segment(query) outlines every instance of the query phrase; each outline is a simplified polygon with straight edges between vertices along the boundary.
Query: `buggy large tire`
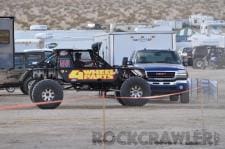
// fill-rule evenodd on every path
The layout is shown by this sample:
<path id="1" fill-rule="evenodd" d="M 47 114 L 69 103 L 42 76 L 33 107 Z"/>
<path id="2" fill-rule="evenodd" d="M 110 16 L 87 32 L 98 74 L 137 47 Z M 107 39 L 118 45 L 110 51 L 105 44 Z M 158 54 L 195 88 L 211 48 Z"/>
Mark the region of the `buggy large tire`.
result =
<path id="1" fill-rule="evenodd" d="M 120 96 L 120 92 L 115 92 L 115 97 L 116 95 L 117 100 L 121 105 L 125 105 L 121 99 Z"/>
<path id="2" fill-rule="evenodd" d="M 58 107 L 61 103 L 63 99 L 63 89 L 61 85 L 57 82 L 53 80 L 45 79 L 47 80 L 42 80 L 36 83 L 33 88 L 31 92 L 31 100 L 35 103 L 41 103 L 36 105 L 42 109 L 54 109 Z"/>
<path id="3" fill-rule="evenodd" d="M 34 79 L 31 77 L 27 77 L 24 81 L 21 87 L 20 88 L 23 93 L 23 94 L 28 95 L 29 93 L 29 87 L 31 84 L 31 83 Z"/>
<path id="4" fill-rule="evenodd" d="M 121 98 L 119 98 L 119 103 L 120 103 L 125 106 L 144 106 L 148 101 L 148 99 L 144 98 L 140 98 L 143 97 L 149 96 L 151 95 L 151 91 L 150 86 L 145 80 L 139 77 L 132 77 L 124 81 L 122 85 L 120 90 L 120 94 Z M 126 98 L 123 98 L 124 97 Z M 129 98 L 130 97 L 132 98 Z"/>
<path id="5" fill-rule="evenodd" d="M 184 92 L 186 93 L 182 93 L 180 96 L 180 102 L 185 104 L 188 103 L 189 103 L 189 92 Z"/>
<path id="6" fill-rule="evenodd" d="M 178 101 L 179 97 L 179 95 L 171 95 L 170 97 L 170 101 Z"/>
<path id="7" fill-rule="evenodd" d="M 195 58 L 197 59 L 194 59 L 193 64 L 193 68 L 196 69 L 205 69 L 206 65 L 203 59 L 199 58 Z"/>

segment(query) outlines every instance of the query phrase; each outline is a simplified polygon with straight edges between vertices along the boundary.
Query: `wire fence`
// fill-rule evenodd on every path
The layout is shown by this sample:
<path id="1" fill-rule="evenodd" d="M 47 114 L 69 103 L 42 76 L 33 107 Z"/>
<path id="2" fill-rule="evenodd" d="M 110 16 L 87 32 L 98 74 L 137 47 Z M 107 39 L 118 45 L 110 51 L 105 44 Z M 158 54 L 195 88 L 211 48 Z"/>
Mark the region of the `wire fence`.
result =
<path id="1" fill-rule="evenodd" d="M 214 80 L 202 79 L 190 79 L 190 91 L 191 103 L 200 103 L 199 98 L 199 97 L 203 98 L 203 104 L 217 103 L 221 102 L 219 94 L 219 88 L 218 81 Z M 197 88 L 197 90 L 194 90 L 194 88 Z"/>

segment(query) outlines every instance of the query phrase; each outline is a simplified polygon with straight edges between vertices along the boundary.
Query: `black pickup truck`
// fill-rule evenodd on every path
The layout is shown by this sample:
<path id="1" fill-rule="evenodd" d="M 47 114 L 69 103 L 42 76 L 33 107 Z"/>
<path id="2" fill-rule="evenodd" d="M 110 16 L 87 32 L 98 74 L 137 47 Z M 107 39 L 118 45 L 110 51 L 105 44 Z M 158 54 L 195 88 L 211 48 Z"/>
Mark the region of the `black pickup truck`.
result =
<path id="1" fill-rule="evenodd" d="M 14 17 L 0 17 L 0 70 L 0 88 L 5 88 L 7 89 L 16 87 L 20 87 L 22 92 L 25 94 L 29 93 L 28 92 L 28 87 L 27 87 L 31 79 L 27 73 L 26 70 L 30 67 L 35 63 L 39 62 L 46 58 L 52 52 L 49 50 L 45 50 L 41 49 L 37 50 L 38 49 L 32 50 L 28 50 L 23 52 L 15 53 L 14 44 Z"/>

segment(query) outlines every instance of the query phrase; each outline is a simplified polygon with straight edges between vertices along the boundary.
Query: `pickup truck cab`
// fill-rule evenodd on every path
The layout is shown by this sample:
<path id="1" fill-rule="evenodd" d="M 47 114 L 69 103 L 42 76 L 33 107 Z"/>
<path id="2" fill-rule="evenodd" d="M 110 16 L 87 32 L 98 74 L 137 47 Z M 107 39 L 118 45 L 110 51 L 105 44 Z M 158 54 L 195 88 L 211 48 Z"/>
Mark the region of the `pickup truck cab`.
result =
<path id="1" fill-rule="evenodd" d="M 130 64 L 135 65 L 133 66 L 144 68 L 145 71 L 148 77 L 148 84 L 149 82 L 151 88 L 152 94 L 153 95 L 171 94 L 175 93 L 176 94 L 170 96 L 170 100 L 172 101 L 176 101 L 180 99 L 181 103 L 189 103 L 189 91 L 188 73 L 186 69 L 183 65 L 181 60 L 177 53 L 175 51 L 165 50 L 151 50 L 146 49 L 142 50 L 134 51 L 130 59 Z"/>

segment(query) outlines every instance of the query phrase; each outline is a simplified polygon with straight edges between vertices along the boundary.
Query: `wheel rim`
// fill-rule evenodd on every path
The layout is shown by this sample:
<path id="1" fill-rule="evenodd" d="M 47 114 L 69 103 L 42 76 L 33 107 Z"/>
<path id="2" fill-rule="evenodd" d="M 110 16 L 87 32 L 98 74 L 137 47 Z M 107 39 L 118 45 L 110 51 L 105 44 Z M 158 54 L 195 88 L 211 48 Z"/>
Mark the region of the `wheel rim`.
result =
<path id="1" fill-rule="evenodd" d="M 51 89 L 45 89 L 42 93 L 42 97 L 43 101 L 53 101 L 55 96 L 55 94 L 53 90 Z"/>
<path id="2" fill-rule="evenodd" d="M 141 87 L 136 85 L 132 87 L 131 86 L 130 93 L 130 97 L 138 98 L 143 96 L 143 92 Z"/>
<path id="3" fill-rule="evenodd" d="M 10 87 L 6 89 L 9 93 L 10 91 L 10 93 L 15 91 L 15 88 Z"/>
<path id="4" fill-rule="evenodd" d="M 197 65 L 196 63 L 197 67 L 201 68 L 203 66 L 203 62 L 201 61 L 197 61 Z"/>

